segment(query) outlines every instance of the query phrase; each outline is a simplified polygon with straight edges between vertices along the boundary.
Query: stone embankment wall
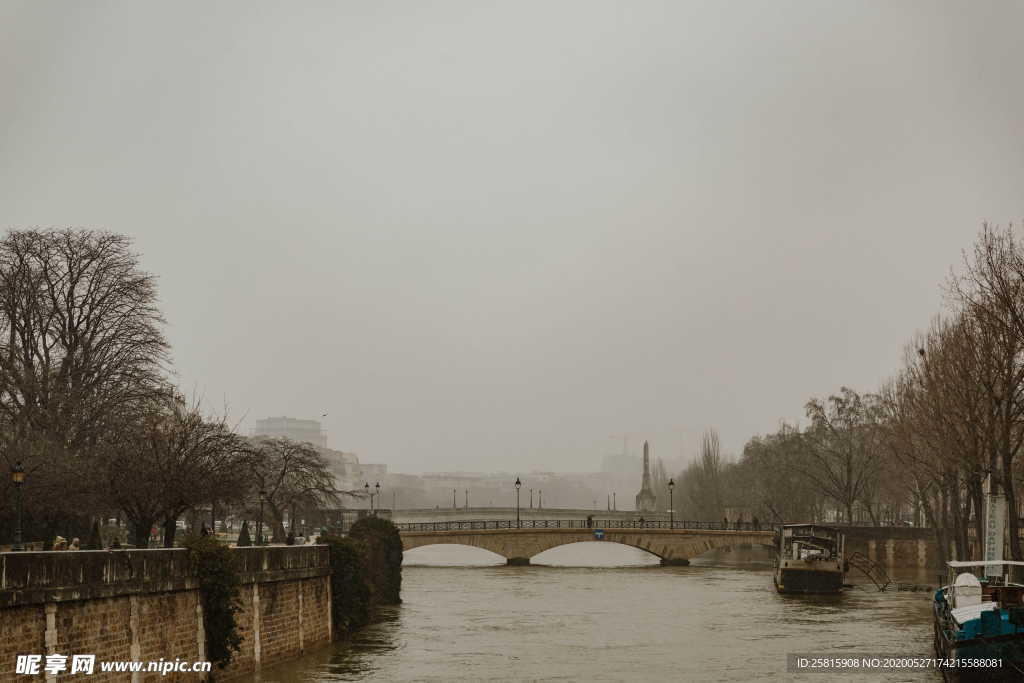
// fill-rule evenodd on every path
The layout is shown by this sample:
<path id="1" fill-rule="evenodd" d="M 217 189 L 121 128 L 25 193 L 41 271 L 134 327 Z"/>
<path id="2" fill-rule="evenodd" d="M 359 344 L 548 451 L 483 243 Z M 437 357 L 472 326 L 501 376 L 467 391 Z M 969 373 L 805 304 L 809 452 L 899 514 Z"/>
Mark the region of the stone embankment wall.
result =
<path id="1" fill-rule="evenodd" d="M 155 661 L 180 659 L 192 662 L 206 659 L 202 612 L 197 579 L 190 573 L 187 549 L 158 549 L 148 550 L 0 553 L 0 680 L 13 680 L 17 654 L 64 654 L 84 654 L 96 654 L 97 662 L 115 660 Z M 325 546 L 233 548 L 240 565 L 242 611 L 237 618 L 243 641 L 230 666 L 216 676 L 220 680 L 248 673 L 295 656 L 312 647 L 331 641 L 329 556 Z M 196 680 L 196 674 L 124 673 L 99 673 L 98 666 L 93 681 L 153 681 Z M 47 680 L 72 678 L 66 671 Z"/>
<path id="2" fill-rule="evenodd" d="M 859 552 L 887 569 L 922 569 L 940 567 L 933 529 L 913 527 L 839 527 L 846 536 L 846 553 L 848 557 L 855 552 Z"/>

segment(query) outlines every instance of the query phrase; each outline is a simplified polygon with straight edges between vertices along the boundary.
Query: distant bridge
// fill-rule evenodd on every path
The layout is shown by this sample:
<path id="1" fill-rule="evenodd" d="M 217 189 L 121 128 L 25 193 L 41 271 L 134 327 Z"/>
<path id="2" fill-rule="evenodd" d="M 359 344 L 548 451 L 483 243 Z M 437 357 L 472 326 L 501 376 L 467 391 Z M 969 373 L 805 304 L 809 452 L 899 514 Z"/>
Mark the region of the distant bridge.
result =
<path id="1" fill-rule="evenodd" d="M 455 508 L 451 507 L 394 509 L 389 511 L 390 519 L 396 523 L 409 523 L 416 522 L 501 520 L 516 519 L 516 507 L 459 507 Z M 588 516 L 599 517 L 606 520 L 636 520 L 642 517 L 648 520 L 669 520 L 669 512 L 642 512 L 630 510 L 611 510 L 587 508 L 520 507 L 518 517 L 522 520 L 582 520 Z"/>
<path id="2" fill-rule="evenodd" d="M 724 524 L 719 522 L 611 520 L 561 519 L 549 520 L 522 519 L 517 520 L 457 520 L 398 524 L 404 550 L 435 544 L 457 544 L 483 548 L 504 557 L 509 565 L 529 565 L 531 557 L 549 549 L 573 543 L 593 541 L 613 542 L 642 549 L 658 557 L 663 565 L 688 565 L 690 559 L 713 549 L 746 545 L 773 545 L 774 529 L 746 523 Z"/>

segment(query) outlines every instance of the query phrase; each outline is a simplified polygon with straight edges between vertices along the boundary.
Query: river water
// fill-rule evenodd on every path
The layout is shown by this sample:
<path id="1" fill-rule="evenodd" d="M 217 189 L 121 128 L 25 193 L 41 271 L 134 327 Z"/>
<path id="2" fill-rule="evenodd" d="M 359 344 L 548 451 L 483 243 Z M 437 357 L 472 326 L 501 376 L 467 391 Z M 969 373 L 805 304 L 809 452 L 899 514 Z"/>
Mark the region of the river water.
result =
<path id="1" fill-rule="evenodd" d="M 613 544 L 587 543 L 554 549 L 535 557 L 531 567 L 479 566 L 497 558 L 483 550 L 437 545 L 408 552 L 403 569 L 402 606 L 380 610 L 377 623 L 360 630 L 351 641 L 332 645 L 260 673 L 252 681 L 283 683 L 334 681 L 670 681 L 837 680 L 940 681 L 942 676 L 930 671 L 858 674 L 788 674 L 786 653 L 804 653 L 835 656 L 854 653 L 909 657 L 931 657 L 930 592 L 877 592 L 870 583 L 831 597 L 782 597 L 773 589 L 768 555 L 761 550 L 707 556 L 688 567 L 659 567 L 655 558 L 639 550 Z M 936 585 L 935 572 L 901 575 L 900 580 Z"/>

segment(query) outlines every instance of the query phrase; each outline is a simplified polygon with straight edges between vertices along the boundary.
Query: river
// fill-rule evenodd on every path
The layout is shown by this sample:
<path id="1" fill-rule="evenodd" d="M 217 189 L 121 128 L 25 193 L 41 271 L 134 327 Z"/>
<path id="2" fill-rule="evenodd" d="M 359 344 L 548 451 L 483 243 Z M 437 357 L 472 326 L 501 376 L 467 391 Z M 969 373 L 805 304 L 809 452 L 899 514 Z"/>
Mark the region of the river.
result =
<path id="1" fill-rule="evenodd" d="M 260 673 L 251 679 L 263 683 L 290 683 L 331 681 L 666 681 L 839 680 L 940 681 L 942 676 L 930 671 L 860 674 L 788 674 L 786 653 L 868 654 L 928 657 L 931 652 L 930 592 L 876 592 L 870 582 L 834 597 L 788 597 L 774 592 L 767 555 L 761 550 L 707 556 L 688 567 L 660 567 L 652 556 L 635 549 L 607 543 L 587 543 L 553 549 L 536 557 L 530 567 L 477 566 L 496 557 L 478 549 L 434 546 L 407 552 L 403 571 L 402 606 L 379 610 L 377 623 L 360 630 L 351 641 L 332 645 Z M 901 580 L 935 584 L 935 572 L 900 576 Z"/>

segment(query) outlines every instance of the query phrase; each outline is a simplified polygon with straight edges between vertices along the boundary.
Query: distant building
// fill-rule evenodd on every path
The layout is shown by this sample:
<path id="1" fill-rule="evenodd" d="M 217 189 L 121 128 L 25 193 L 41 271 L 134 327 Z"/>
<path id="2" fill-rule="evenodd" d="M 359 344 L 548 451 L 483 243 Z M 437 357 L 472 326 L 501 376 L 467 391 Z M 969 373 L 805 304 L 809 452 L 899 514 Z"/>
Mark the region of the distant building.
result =
<path id="1" fill-rule="evenodd" d="M 361 463 L 360 465 L 362 477 L 372 484 L 369 480 L 379 480 L 384 478 L 387 474 L 387 464 L 379 464 Z"/>
<path id="2" fill-rule="evenodd" d="M 643 469 L 642 486 L 640 492 L 636 495 L 635 510 L 643 512 L 652 512 L 656 510 L 656 495 L 652 492 L 649 464 L 649 447 L 647 441 L 645 441 L 643 455 Z"/>
<path id="3" fill-rule="evenodd" d="M 327 448 L 327 438 L 321 427 L 321 423 L 316 420 L 307 420 L 284 417 L 273 417 L 255 421 L 256 425 L 252 436 L 261 436 L 287 438 L 297 442 L 307 442 L 319 448 Z"/>

